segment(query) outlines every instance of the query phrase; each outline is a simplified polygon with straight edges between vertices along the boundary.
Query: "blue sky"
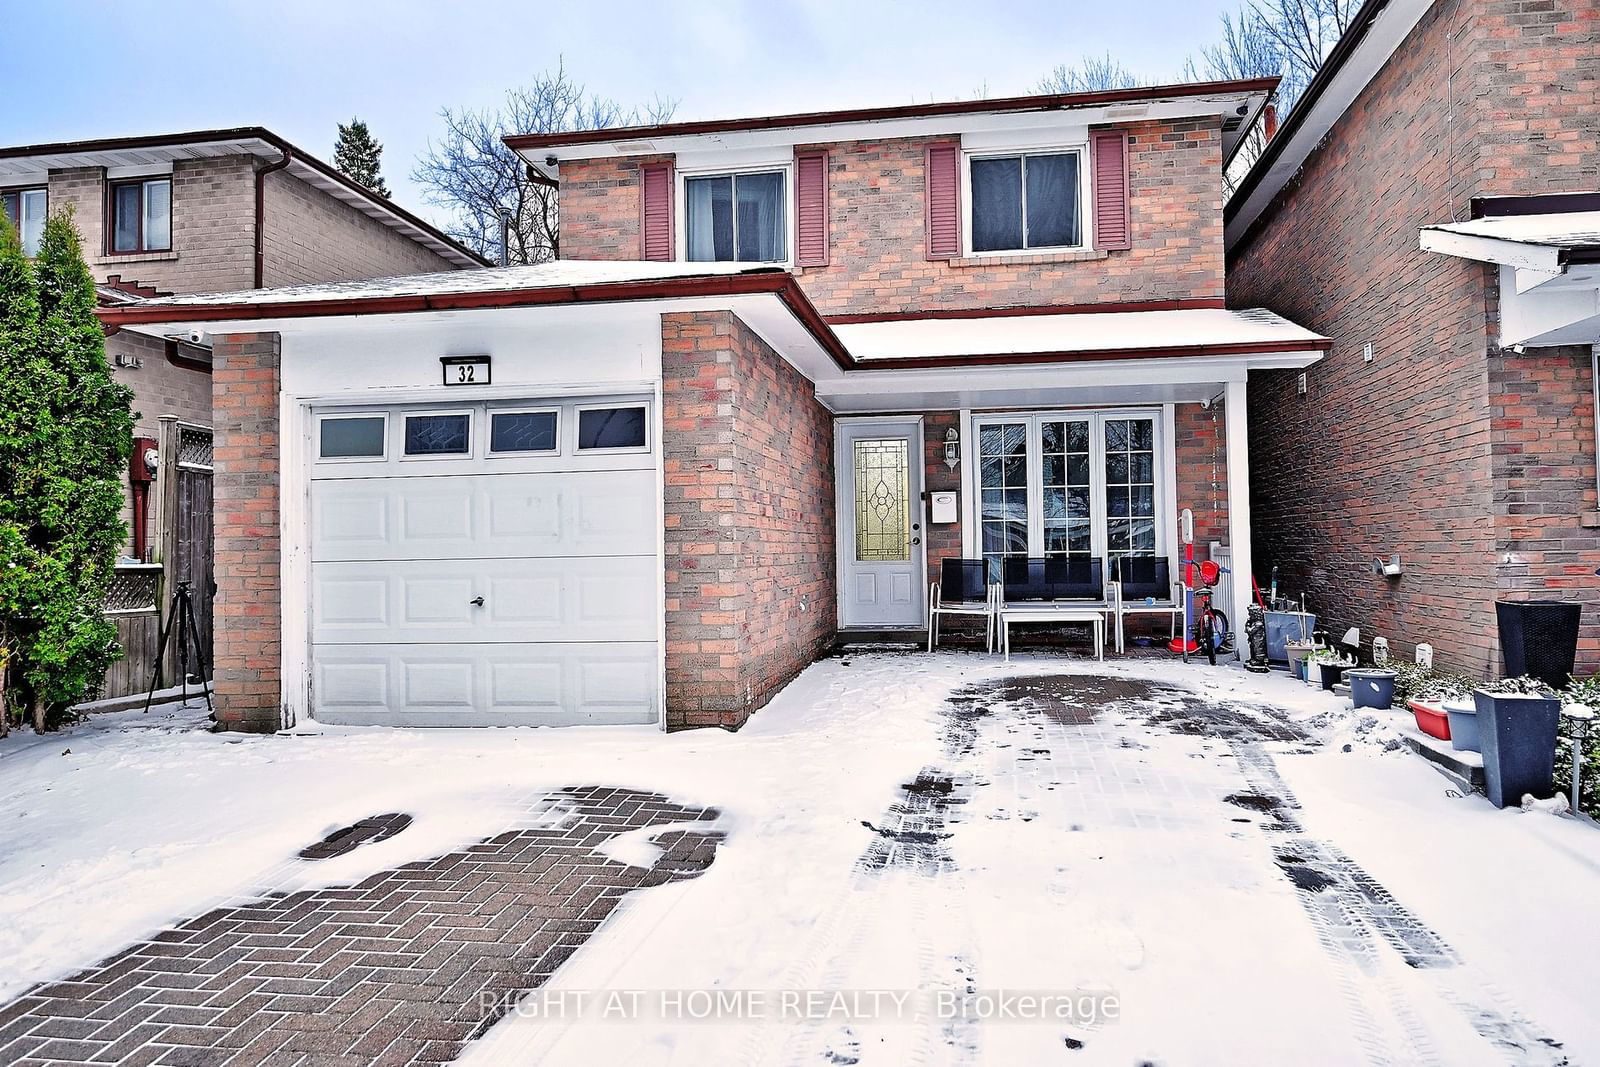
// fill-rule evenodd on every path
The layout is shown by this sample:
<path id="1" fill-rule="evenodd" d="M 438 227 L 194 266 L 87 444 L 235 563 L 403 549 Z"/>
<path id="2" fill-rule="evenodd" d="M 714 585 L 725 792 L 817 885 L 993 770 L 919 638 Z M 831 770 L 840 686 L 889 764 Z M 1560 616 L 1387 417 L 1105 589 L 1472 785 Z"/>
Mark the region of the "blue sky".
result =
<path id="1" fill-rule="evenodd" d="M 677 119 L 876 105 L 1026 92 L 1052 66 L 1109 50 L 1142 77 L 1174 76 L 1186 56 L 1214 39 L 1219 13 L 1238 4 L 1200 0 L 1147 0 L 1134 8 L 1075 0 L 963 3 L 940 0 L 811 0 L 542 3 L 532 0 L 348 2 L 344 0 L 170 0 L 138 9 L 85 0 L 55 0 L 41 4 L 7 4 L 7 40 L 30 44 L 11 48 L 0 71 L 0 145 L 241 125 L 266 125 L 304 148 L 330 158 L 336 123 L 359 114 L 385 146 L 384 173 L 399 201 L 434 218 L 408 176 L 413 160 L 440 128 L 437 112 L 444 105 L 489 106 L 507 88 L 564 59 L 569 71 L 590 89 L 630 105 L 661 94 L 678 100 Z"/>

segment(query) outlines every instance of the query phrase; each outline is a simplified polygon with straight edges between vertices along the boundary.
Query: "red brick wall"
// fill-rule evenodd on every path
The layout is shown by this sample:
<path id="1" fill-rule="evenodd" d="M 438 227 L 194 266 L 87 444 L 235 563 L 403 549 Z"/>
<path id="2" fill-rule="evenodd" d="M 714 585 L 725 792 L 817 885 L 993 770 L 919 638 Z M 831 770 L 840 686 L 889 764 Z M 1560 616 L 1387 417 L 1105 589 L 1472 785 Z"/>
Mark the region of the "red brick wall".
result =
<path id="1" fill-rule="evenodd" d="M 641 260 L 639 168 L 648 163 L 672 160 L 671 156 L 650 155 L 615 159 L 594 159 L 562 163 L 560 189 L 558 195 L 560 259 Z"/>
<path id="2" fill-rule="evenodd" d="M 1494 465 L 1497 589 L 1503 596 L 1578 600 L 1585 604 L 1578 659 L 1591 670 L 1600 667 L 1600 543 L 1600 517 L 1597 513 L 1592 358 L 1587 346 L 1529 349 L 1525 354 L 1498 351 L 1490 361 L 1489 376 Z"/>
<path id="3" fill-rule="evenodd" d="M 225 729 L 271 732 L 280 726 L 281 694 L 279 459 L 278 395 L 280 387 L 279 335 L 240 333 L 213 337 L 214 511 L 216 597 L 214 603 L 214 702 L 218 720 Z"/>
<path id="4" fill-rule="evenodd" d="M 1141 123 L 1130 126 L 1130 197 L 1134 244 L 1130 250 L 938 261 L 925 259 L 924 147 L 937 137 L 829 144 L 831 236 L 829 266 L 798 270 L 805 290 L 823 313 L 899 312 L 923 309 L 1220 298 L 1224 291 L 1221 216 L 1221 133 L 1218 119 Z M 563 162 L 561 184 L 561 255 L 573 259 L 639 259 L 638 214 L 638 159 Z"/>
<path id="5" fill-rule="evenodd" d="M 740 725 L 829 644 L 836 628 L 832 420 L 805 379 L 729 312 L 664 314 L 663 319 L 663 390 L 666 556 L 666 636 L 668 726 Z"/>
<path id="6" fill-rule="evenodd" d="M 1277 562 L 1287 591 L 1305 590 L 1330 627 L 1360 625 L 1365 635 L 1382 634 L 1404 655 L 1416 641 L 1431 641 L 1442 663 L 1488 675 L 1500 669 L 1492 604 L 1497 590 L 1569 592 L 1594 542 L 1580 512 L 1595 505 L 1581 471 L 1592 470 L 1592 442 L 1582 436 L 1588 374 L 1571 355 L 1510 356 L 1496 349 L 1496 275 L 1481 265 L 1418 250 L 1420 226 L 1466 215 L 1470 197 L 1596 187 L 1600 167 L 1593 122 L 1600 65 L 1600 7 L 1592 0 L 1451 0 L 1435 5 L 1335 127 L 1230 262 L 1229 299 L 1235 306 L 1265 306 L 1334 338 L 1333 352 L 1308 372 L 1309 394 L 1297 396 L 1293 371 L 1251 377 L 1251 442 L 1256 568 L 1263 575 Z M 1405 573 L 1394 582 L 1371 575 L 1370 562 L 1399 552 Z M 1585 633 L 1585 664 L 1600 667 L 1600 632 Z M 1363 362 L 1365 342 L 1375 344 L 1375 360 Z"/>
<path id="7" fill-rule="evenodd" d="M 1208 559 L 1211 541 L 1229 543 L 1225 405 L 1220 399 L 1207 408 L 1197 404 L 1174 404 L 1174 458 L 1177 499 L 1175 506 L 1178 511 L 1188 507 L 1193 513 L 1196 560 Z"/>
<path id="8" fill-rule="evenodd" d="M 951 428 L 960 429 L 960 413 L 955 411 L 925 413 L 923 426 L 924 444 L 924 492 L 957 491 L 960 508 L 964 509 L 966 501 L 961 498 L 964 465 L 952 470 L 944 463 L 946 431 Z M 942 560 L 947 557 L 958 558 L 963 557 L 962 523 L 932 525 L 927 522 L 930 512 L 926 502 L 922 507 L 929 583 L 940 580 Z"/>

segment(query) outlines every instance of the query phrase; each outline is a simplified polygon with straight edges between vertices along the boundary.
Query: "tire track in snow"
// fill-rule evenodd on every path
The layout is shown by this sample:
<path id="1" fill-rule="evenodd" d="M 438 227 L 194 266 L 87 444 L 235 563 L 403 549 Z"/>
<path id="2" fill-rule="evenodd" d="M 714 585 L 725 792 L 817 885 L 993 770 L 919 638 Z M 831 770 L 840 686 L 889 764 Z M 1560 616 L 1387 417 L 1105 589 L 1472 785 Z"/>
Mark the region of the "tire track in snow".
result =
<path id="1" fill-rule="evenodd" d="M 1376 945 L 1384 942 L 1484 1039 L 1525 1067 L 1566 1067 L 1570 1062 L 1559 1042 L 1514 1007 L 1509 997 L 1466 963 L 1451 945 L 1396 900 L 1385 887 L 1334 845 L 1311 837 L 1295 813 L 1302 809 L 1270 756 L 1259 744 L 1237 737 L 1228 741 L 1244 778 L 1256 796 L 1277 801 L 1270 810 L 1286 841 L 1273 849 L 1274 859 L 1299 890 L 1302 902 L 1329 954 L 1360 972 L 1360 980 L 1352 988 L 1349 968 L 1341 968 L 1341 982 L 1358 1011 L 1355 1020 L 1372 1063 L 1393 1063 L 1398 1058 L 1377 1043 L 1383 1016 L 1390 1016 L 1408 1042 L 1408 1052 L 1417 1062 L 1439 1063 L 1438 1053 L 1426 1025 L 1406 1006 L 1405 993 L 1382 968 Z"/>

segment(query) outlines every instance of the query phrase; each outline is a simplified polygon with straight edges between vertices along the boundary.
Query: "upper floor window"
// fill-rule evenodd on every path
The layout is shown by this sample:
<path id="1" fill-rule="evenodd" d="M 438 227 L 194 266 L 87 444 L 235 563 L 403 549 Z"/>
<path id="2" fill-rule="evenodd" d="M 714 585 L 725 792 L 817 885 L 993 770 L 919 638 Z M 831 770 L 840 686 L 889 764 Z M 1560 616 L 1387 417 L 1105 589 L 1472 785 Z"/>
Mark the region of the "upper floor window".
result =
<path id="1" fill-rule="evenodd" d="M 782 170 L 685 178 L 686 260 L 693 261 L 781 262 L 788 259 L 786 177 Z"/>
<path id="2" fill-rule="evenodd" d="M 171 178 L 159 177 L 112 183 L 109 196 L 110 234 L 109 252 L 118 253 L 167 251 L 171 249 Z"/>
<path id="3" fill-rule="evenodd" d="M 1075 151 L 975 157 L 970 160 L 971 238 L 972 252 L 1014 251 L 1081 246 L 1083 242 L 1081 152 Z"/>
<path id="4" fill-rule="evenodd" d="M 43 188 L 0 190 L 0 205 L 11 225 L 18 231 L 25 254 L 31 257 L 37 255 L 42 236 L 47 209 L 47 191 Z"/>

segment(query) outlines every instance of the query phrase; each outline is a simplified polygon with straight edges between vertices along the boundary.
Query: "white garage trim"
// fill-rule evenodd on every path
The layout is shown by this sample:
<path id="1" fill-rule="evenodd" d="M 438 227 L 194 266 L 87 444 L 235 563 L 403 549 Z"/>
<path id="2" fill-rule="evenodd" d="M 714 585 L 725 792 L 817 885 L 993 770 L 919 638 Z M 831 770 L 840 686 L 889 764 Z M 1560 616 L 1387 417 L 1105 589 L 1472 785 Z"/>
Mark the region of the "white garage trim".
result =
<path id="1" fill-rule="evenodd" d="M 414 399 L 384 391 L 378 404 L 372 392 L 284 400 L 282 486 L 284 686 L 292 710 L 329 723 L 420 725 L 470 725 L 648 721 L 664 729 L 664 556 L 660 390 L 654 381 L 645 393 L 611 386 L 546 395 L 523 388 L 474 390 L 471 401 L 452 403 L 434 390 Z M 646 448 L 578 449 L 579 408 L 632 405 L 646 408 Z M 321 420 L 367 414 L 386 416 L 384 457 L 319 458 Z M 498 412 L 557 412 L 556 449 L 491 454 L 491 417 Z M 465 454 L 405 455 L 407 415 L 468 414 L 470 443 Z"/>

